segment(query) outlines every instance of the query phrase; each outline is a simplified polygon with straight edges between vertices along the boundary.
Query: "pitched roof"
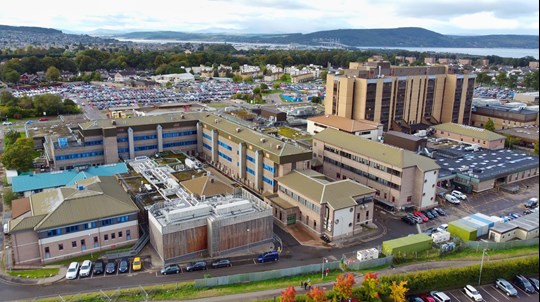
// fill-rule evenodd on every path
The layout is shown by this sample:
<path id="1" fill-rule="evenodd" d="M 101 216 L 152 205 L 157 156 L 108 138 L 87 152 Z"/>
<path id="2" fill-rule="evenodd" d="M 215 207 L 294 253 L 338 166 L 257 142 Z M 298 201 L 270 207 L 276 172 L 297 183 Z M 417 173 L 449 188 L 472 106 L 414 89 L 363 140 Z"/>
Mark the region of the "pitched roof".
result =
<path id="1" fill-rule="evenodd" d="M 331 182 L 326 179 L 324 175 L 312 170 L 302 170 L 300 171 L 294 171 L 284 176 L 277 178 L 278 183 L 288 187 L 309 199 L 320 204 L 327 203 L 334 209 L 340 209 L 358 205 L 354 197 L 371 194 L 375 192 L 373 189 L 348 179 Z"/>
<path id="2" fill-rule="evenodd" d="M 313 139 L 321 141 L 352 152 L 356 154 L 364 155 L 379 162 L 387 164 L 393 167 L 404 168 L 417 166 L 420 170 L 425 171 L 436 170 L 441 168 L 433 159 L 425 157 L 404 149 L 381 143 L 329 128 L 327 128 L 314 136 Z"/>
<path id="3" fill-rule="evenodd" d="M 374 130 L 378 128 L 379 124 L 371 121 L 350 119 L 333 115 L 323 115 L 321 116 L 311 117 L 307 120 L 322 124 L 348 132 L 354 132 L 370 130 Z"/>
<path id="4" fill-rule="evenodd" d="M 68 170 L 26 175 L 21 175 L 13 178 L 12 186 L 14 192 L 22 192 L 46 189 L 49 188 L 54 188 L 68 185 L 72 185 L 79 180 L 96 176 L 109 176 L 117 174 L 126 173 L 128 170 L 126 163 L 116 163 L 118 164 L 113 164 L 89 167 L 88 169 L 80 172 L 76 170 Z"/>
<path id="5" fill-rule="evenodd" d="M 232 194 L 234 189 L 230 186 L 211 176 L 203 176 L 192 179 L 184 181 L 180 183 L 189 193 L 196 194 L 199 196 L 204 196 L 208 197 L 217 195 Z"/>
<path id="6" fill-rule="evenodd" d="M 445 131 L 462 135 L 483 140 L 491 141 L 496 140 L 505 139 L 505 136 L 503 136 L 494 132 L 481 128 L 452 123 L 444 123 L 437 125 L 433 126 L 433 128 L 441 131 Z"/>
<path id="7" fill-rule="evenodd" d="M 20 216 L 30 211 L 31 210 L 29 198 L 19 198 L 21 199 L 16 199 L 12 201 L 12 219 L 18 218 Z"/>
<path id="8" fill-rule="evenodd" d="M 76 186 L 64 187 L 35 194 L 30 197 L 32 213 L 32 222 L 35 222 L 34 227 L 35 230 L 41 230 L 88 221 L 94 220 L 106 217 L 110 217 L 133 213 L 138 211 L 137 207 L 113 176 L 97 176 L 80 181 L 78 185 L 85 184 L 84 188 L 80 189 Z M 41 218 L 37 221 L 35 221 L 37 216 Z"/>
<path id="9" fill-rule="evenodd" d="M 9 231 L 10 233 L 14 232 L 27 230 L 31 230 L 42 220 L 45 215 L 40 215 L 36 216 L 20 217 L 9 221 Z"/>

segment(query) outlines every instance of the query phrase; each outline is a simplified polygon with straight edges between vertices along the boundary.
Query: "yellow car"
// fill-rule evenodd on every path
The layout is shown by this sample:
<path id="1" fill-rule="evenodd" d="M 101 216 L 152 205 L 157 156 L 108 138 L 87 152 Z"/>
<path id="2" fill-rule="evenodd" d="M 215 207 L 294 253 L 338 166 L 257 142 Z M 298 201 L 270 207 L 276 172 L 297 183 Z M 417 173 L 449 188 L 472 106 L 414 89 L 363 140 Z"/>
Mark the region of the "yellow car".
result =
<path id="1" fill-rule="evenodd" d="M 132 263 L 132 271 L 138 271 L 142 269 L 142 263 L 140 257 L 135 257 Z"/>

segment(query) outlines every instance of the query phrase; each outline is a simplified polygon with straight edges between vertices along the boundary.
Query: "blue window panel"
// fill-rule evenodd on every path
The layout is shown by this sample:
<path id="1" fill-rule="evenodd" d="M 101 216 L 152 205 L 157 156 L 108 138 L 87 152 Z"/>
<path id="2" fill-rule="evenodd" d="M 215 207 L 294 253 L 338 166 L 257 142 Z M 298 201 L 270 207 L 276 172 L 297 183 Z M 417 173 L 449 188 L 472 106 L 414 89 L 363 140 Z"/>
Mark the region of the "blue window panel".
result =
<path id="1" fill-rule="evenodd" d="M 248 155 L 246 155 L 246 159 L 251 162 L 254 163 L 255 163 L 255 161 L 254 157 L 252 157 Z"/>
<path id="2" fill-rule="evenodd" d="M 70 226 L 65 228 L 65 232 L 66 234 L 69 233 L 77 232 L 79 230 L 79 226 Z"/>
<path id="3" fill-rule="evenodd" d="M 202 136 L 207 139 L 210 140 L 212 140 L 212 137 L 208 134 L 203 132 Z"/>
<path id="4" fill-rule="evenodd" d="M 97 227 L 97 223 L 95 221 L 93 222 L 85 223 L 84 225 L 84 229 L 92 229 Z"/>
<path id="5" fill-rule="evenodd" d="M 103 141 L 101 140 L 97 140 L 95 141 L 88 141 L 83 144 L 86 146 L 102 145 L 103 143 Z"/>
<path id="6" fill-rule="evenodd" d="M 105 226 L 110 225 L 114 222 L 113 221 L 112 219 L 103 219 L 105 220 L 101 220 L 101 226 Z"/>
<path id="7" fill-rule="evenodd" d="M 138 136 L 134 136 L 134 141 L 143 140 L 157 139 L 157 135 L 153 134 L 155 135 L 146 135 Z"/>
<path id="8" fill-rule="evenodd" d="M 69 160 L 74 159 L 92 157 L 101 156 L 105 155 L 103 151 L 96 151 L 94 152 L 88 152 L 82 153 L 70 154 L 55 156 L 55 160 Z"/>
<path id="9" fill-rule="evenodd" d="M 197 133 L 197 131 L 195 130 L 191 131 L 175 132 L 169 133 L 165 133 L 163 134 L 163 138 L 181 137 L 182 136 L 196 135 Z"/>
<path id="10" fill-rule="evenodd" d="M 232 147 L 225 143 L 221 141 L 218 141 L 218 145 L 221 146 L 230 151 L 232 151 Z"/>
<path id="11" fill-rule="evenodd" d="M 167 143 L 163 144 L 163 147 L 166 148 L 182 146 L 194 145 L 198 143 L 197 142 L 196 140 L 192 140 L 188 141 L 183 141 L 179 142 Z"/>
<path id="12" fill-rule="evenodd" d="M 272 186 L 274 185 L 274 183 L 273 179 L 269 179 L 269 178 L 263 176 L 263 181 L 268 184 Z"/>
<path id="13" fill-rule="evenodd" d="M 249 174 L 254 175 L 255 175 L 255 171 L 252 169 L 248 167 L 247 166 L 246 170 Z"/>
<path id="14" fill-rule="evenodd" d="M 117 222 L 120 223 L 129 221 L 129 216 L 127 215 L 125 216 L 117 217 Z"/>
<path id="15" fill-rule="evenodd" d="M 127 153 L 129 152 L 129 148 L 118 148 L 118 153 Z"/>
<path id="16" fill-rule="evenodd" d="M 218 155 L 226 160 L 230 162 L 232 162 L 232 158 L 225 154 L 220 151 L 218 151 Z"/>
<path id="17" fill-rule="evenodd" d="M 151 150 L 158 149 L 158 146 L 156 145 L 150 145 L 148 146 L 139 146 L 134 148 L 134 151 L 136 151 Z"/>
<path id="18" fill-rule="evenodd" d="M 47 233 L 47 237 L 51 237 L 58 236 L 62 234 L 61 229 L 54 229 L 52 230 L 48 230 Z"/>
<path id="19" fill-rule="evenodd" d="M 211 151 L 212 149 L 213 148 L 209 145 L 205 143 L 203 143 L 203 147 Z"/>
<path id="20" fill-rule="evenodd" d="M 128 137 L 118 137 L 117 140 L 117 142 L 128 142 Z"/>
<path id="21" fill-rule="evenodd" d="M 263 164 L 263 168 L 268 171 L 272 173 L 276 172 L 275 171 L 273 166 L 268 165 L 264 163 Z"/>

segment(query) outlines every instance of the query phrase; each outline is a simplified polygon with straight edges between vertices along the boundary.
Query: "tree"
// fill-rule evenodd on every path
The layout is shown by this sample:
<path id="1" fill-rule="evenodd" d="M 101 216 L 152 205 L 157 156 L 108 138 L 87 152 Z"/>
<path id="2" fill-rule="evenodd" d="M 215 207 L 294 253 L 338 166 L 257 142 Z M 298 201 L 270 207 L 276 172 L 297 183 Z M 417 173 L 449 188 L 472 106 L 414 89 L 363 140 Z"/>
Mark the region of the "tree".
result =
<path id="1" fill-rule="evenodd" d="M 45 79 L 48 81 L 52 82 L 57 81 L 59 80 L 61 75 L 60 72 L 56 67 L 52 66 L 48 68 L 45 75 Z"/>
<path id="2" fill-rule="evenodd" d="M 488 118 L 488 120 L 484 126 L 484 129 L 494 132 L 495 130 L 495 125 L 492 119 L 490 118 Z"/>
<path id="3" fill-rule="evenodd" d="M 242 77 L 239 75 L 234 75 L 232 78 L 233 82 L 238 83 L 242 81 Z"/>
<path id="4" fill-rule="evenodd" d="M 295 286 L 288 286 L 285 290 L 281 292 L 281 301 L 284 302 L 294 302 L 296 297 L 296 291 L 294 287 Z"/>
<path id="5" fill-rule="evenodd" d="M 408 290 L 409 289 L 405 286 L 407 285 L 407 281 L 401 281 L 397 284 L 394 280 L 390 286 L 390 298 L 391 298 L 396 302 L 406 302 L 406 300 L 405 296 Z"/>
<path id="6" fill-rule="evenodd" d="M 345 273 L 347 274 L 342 274 L 336 277 L 336 283 L 334 283 L 333 289 L 336 294 L 336 297 L 339 302 L 343 299 L 347 299 L 351 297 L 352 295 L 352 288 L 355 283 L 354 276 L 349 273 Z"/>
<path id="7" fill-rule="evenodd" d="M 370 302 L 376 301 L 380 301 L 379 293 L 378 278 L 377 273 L 371 273 L 369 272 L 364 275 L 364 278 L 360 288 L 364 300 Z"/>
<path id="8" fill-rule="evenodd" d="M 279 89 L 281 87 L 279 83 L 275 83 L 272 85 L 273 89 Z"/>
<path id="9" fill-rule="evenodd" d="M 519 145 L 521 143 L 521 139 L 512 135 L 506 135 L 505 146 L 505 147 L 509 149 L 513 149 L 515 145 Z"/>
<path id="10" fill-rule="evenodd" d="M 327 74 L 328 76 L 328 71 L 324 70 L 320 72 L 320 77 L 324 83 L 325 81 L 326 83 Z"/>
<path id="11" fill-rule="evenodd" d="M 261 88 L 258 86 L 253 89 L 253 94 L 260 94 L 261 92 Z"/>
<path id="12" fill-rule="evenodd" d="M 18 83 L 20 78 L 20 73 L 19 73 L 15 70 L 8 70 L 3 73 L 3 78 L 6 82 L 13 83 Z"/>
<path id="13" fill-rule="evenodd" d="M 537 155 L 539 155 L 539 141 L 537 140 L 534 144 L 534 153 Z"/>
<path id="14" fill-rule="evenodd" d="M 488 72 L 480 72 L 477 74 L 476 81 L 477 83 L 482 84 L 490 84 L 491 82 L 491 77 L 486 73 Z"/>
<path id="15" fill-rule="evenodd" d="M 34 155 L 33 140 L 28 138 L 19 139 L 12 145 L 7 148 L 4 153 L 1 157 L 1 161 L 5 168 L 12 169 L 22 172 L 30 170 L 33 168 L 33 161 Z"/>
<path id="16" fill-rule="evenodd" d="M 308 301 L 313 302 L 323 302 L 327 300 L 326 294 L 324 290 L 323 290 L 318 287 L 313 287 L 307 294 L 308 299 L 309 297 Z"/>
<path id="17" fill-rule="evenodd" d="M 498 86 L 500 87 L 504 87 L 506 85 L 507 81 L 507 73 L 503 71 L 496 75 L 495 79 Z"/>
<path id="18" fill-rule="evenodd" d="M 16 199 L 20 197 L 19 196 L 16 192 L 13 192 L 11 188 L 4 188 L 3 197 L 4 204 L 11 206 L 11 202 Z"/>
<path id="19" fill-rule="evenodd" d="M 13 129 L 10 129 L 9 131 L 4 134 L 4 143 L 6 148 L 7 148 L 13 144 L 21 137 L 21 133 Z"/>

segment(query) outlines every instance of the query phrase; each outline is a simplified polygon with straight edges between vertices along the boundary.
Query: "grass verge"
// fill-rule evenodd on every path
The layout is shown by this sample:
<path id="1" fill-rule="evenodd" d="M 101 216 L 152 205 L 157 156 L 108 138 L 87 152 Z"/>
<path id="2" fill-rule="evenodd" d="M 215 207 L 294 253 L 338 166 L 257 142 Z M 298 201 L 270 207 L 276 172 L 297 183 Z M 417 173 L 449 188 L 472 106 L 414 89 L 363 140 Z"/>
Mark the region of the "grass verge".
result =
<path id="1" fill-rule="evenodd" d="M 59 268 L 40 268 L 42 269 L 28 270 L 17 270 L 9 272 L 7 272 L 10 276 L 22 278 L 45 278 L 53 276 L 58 274 L 59 270 Z"/>

